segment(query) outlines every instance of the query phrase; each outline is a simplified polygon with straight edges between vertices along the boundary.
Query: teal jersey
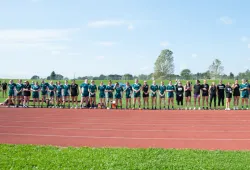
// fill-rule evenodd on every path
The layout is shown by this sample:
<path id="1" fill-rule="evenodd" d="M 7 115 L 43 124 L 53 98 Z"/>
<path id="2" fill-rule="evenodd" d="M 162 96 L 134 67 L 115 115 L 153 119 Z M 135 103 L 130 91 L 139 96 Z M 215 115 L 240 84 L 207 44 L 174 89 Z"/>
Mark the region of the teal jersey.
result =
<path id="1" fill-rule="evenodd" d="M 88 93 L 89 85 L 90 84 L 84 83 L 80 85 L 80 87 L 82 91 L 83 94 L 88 94 L 89 92 Z"/>
<path id="2" fill-rule="evenodd" d="M 17 83 L 16 85 L 16 89 L 17 91 L 21 91 L 23 88 L 23 84 Z"/>
<path id="3" fill-rule="evenodd" d="M 132 92 L 132 87 L 130 86 L 126 86 L 124 92 L 125 90 L 126 95 L 129 96 Z"/>
<path id="4" fill-rule="evenodd" d="M 64 94 L 69 94 L 70 89 L 70 85 L 68 84 L 64 84 L 63 86 L 63 90 Z"/>
<path id="5" fill-rule="evenodd" d="M 44 91 L 42 92 L 47 91 L 47 89 L 49 85 L 48 83 L 43 83 L 39 86 L 41 87 L 41 91 Z"/>
<path id="6" fill-rule="evenodd" d="M 158 85 L 152 85 L 151 84 L 150 89 L 152 92 L 156 92 L 158 89 Z"/>
<path id="7" fill-rule="evenodd" d="M 139 83 L 137 84 L 133 84 L 133 86 L 132 86 L 135 91 L 136 89 L 136 91 L 140 89 L 141 88 L 141 84 Z"/>
<path id="8" fill-rule="evenodd" d="M 58 85 L 57 84 L 56 89 L 57 94 L 62 94 L 63 85 Z"/>
<path id="9" fill-rule="evenodd" d="M 112 93 L 114 89 L 112 85 L 107 85 L 106 88 L 106 90 L 112 90 Z"/>
<path id="10" fill-rule="evenodd" d="M 57 87 L 57 86 L 55 83 L 54 86 L 53 84 L 55 91 Z"/>
<path id="11" fill-rule="evenodd" d="M 240 88 L 242 91 L 242 96 L 245 95 L 249 95 L 248 86 L 249 88 L 249 86 L 246 82 L 245 84 L 241 84 L 240 87 Z M 244 89 L 244 90 L 243 91 L 243 89 Z"/>
<path id="12" fill-rule="evenodd" d="M 97 89 L 96 85 L 94 84 L 95 85 L 90 84 L 89 87 L 89 91 L 92 93 L 94 93 Z"/>
<path id="13" fill-rule="evenodd" d="M 49 84 L 48 88 L 50 91 L 54 91 L 55 90 L 55 86 L 51 84 Z"/>
<path id="14" fill-rule="evenodd" d="M 35 85 L 31 86 L 31 89 L 34 90 L 39 90 L 40 88 L 40 86 L 38 85 Z M 37 93 L 38 93 L 38 92 L 37 91 Z"/>
<path id="15" fill-rule="evenodd" d="M 123 91 L 123 89 L 120 85 L 119 87 L 115 87 L 116 93 L 116 94 L 120 95 Z"/>
<path id="16" fill-rule="evenodd" d="M 164 85 L 160 85 L 159 88 L 160 94 L 164 94 L 165 90 L 166 92 L 167 87 Z"/>
<path id="17" fill-rule="evenodd" d="M 167 92 L 171 94 L 175 91 L 175 86 L 173 85 L 168 85 L 166 88 L 166 90 L 174 90 L 170 92 Z"/>
<path id="18" fill-rule="evenodd" d="M 14 91 L 14 90 L 16 86 L 16 84 L 14 83 L 10 84 L 8 84 L 9 89 L 10 91 Z"/>
<path id="19" fill-rule="evenodd" d="M 33 85 L 34 87 L 34 83 L 29 84 L 31 85 L 31 89 Z"/>
<path id="20" fill-rule="evenodd" d="M 99 86 L 98 87 L 99 92 L 100 90 L 100 94 L 103 94 L 104 96 L 106 87 L 105 85 L 101 85 Z"/>

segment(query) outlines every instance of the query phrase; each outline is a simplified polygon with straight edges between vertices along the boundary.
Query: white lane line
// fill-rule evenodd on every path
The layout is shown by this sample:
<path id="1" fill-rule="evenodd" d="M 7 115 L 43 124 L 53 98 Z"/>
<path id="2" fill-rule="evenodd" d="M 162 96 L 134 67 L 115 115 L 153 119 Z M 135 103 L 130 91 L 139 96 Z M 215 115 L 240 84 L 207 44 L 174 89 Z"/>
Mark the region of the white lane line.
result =
<path id="1" fill-rule="evenodd" d="M 185 130 L 187 129 L 179 130 L 167 130 L 165 129 L 161 130 L 145 129 L 141 130 L 133 129 L 122 129 L 104 128 L 74 128 L 58 127 L 60 128 L 54 127 L 33 127 L 15 126 L 1 126 L 0 124 L 0 128 L 15 128 L 32 129 L 48 129 L 65 130 L 75 130 L 92 131 L 110 131 L 127 132 L 187 132 L 208 133 L 244 133 L 249 133 L 250 131 L 250 130 L 245 130 L 247 131 L 241 130 Z"/>
<path id="2" fill-rule="evenodd" d="M 51 137 L 68 138 L 77 138 L 94 139 L 117 139 L 134 140 L 172 140 L 189 141 L 250 141 L 250 138 L 243 139 L 243 138 L 234 139 L 230 138 L 223 138 L 225 139 L 219 138 L 214 138 L 216 139 L 210 138 L 155 138 L 145 137 L 141 138 L 137 137 L 121 137 L 103 136 L 78 136 L 60 135 L 48 134 L 44 135 L 40 134 L 26 134 L 8 133 L 0 133 L 0 136 L 7 136 L 5 135 L 12 136 L 26 136 L 43 137 Z"/>

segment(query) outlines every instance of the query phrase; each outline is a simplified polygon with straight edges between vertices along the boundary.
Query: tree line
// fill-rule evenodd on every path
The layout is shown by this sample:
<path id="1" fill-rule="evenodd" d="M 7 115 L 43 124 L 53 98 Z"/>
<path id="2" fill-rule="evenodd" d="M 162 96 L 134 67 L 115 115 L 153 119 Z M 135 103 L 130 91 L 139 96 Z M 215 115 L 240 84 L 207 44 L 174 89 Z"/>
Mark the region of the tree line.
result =
<path id="1" fill-rule="evenodd" d="M 181 74 L 174 74 L 174 67 L 175 69 L 173 52 L 172 51 L 168 49 L 164 49 L 157 58 L 154 64 L 154 72 L 149 74 L 147 74 L 133 75 L 128 73 L 123 75 L 114 74 L 106 75 L 101 74 L 100 76 L 89 76 L 75 77 L 74 79 L 82 80 L 86 79 L 97 80 L 132 80 L 137 78 L 141 80 L 167 80 L 180 79 L 185 80 L 208 79 L 240 79 L 244 78 L 246 79 L 250 79 L 250 71 L 248 68 L 245 72 L 241 72 L 237 75 L 231 72 L 228 75 L 224 73 L 224 67 L 219 59 L 215 59 L 208 67 L 207 71 L 204 72 L 192 73 L 190 69 L 184 69 L 179 73 Z M 68 80 L 69 78 L 63 76 L 63 75 L 55 73 L 55 71 L 52 71 L 50 75 L 45 78 L 45 79 L 50 80 Z M 36 75 L 35 75 L 30 78 L 33 79 L 43 79 Z"/>

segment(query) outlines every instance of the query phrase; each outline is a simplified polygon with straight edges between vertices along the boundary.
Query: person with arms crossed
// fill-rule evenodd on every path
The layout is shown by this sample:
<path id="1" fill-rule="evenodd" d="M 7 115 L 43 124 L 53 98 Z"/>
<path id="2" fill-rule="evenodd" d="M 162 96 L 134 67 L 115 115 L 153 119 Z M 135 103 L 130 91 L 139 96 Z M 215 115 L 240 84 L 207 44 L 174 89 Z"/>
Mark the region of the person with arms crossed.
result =
<path id="1" fill-rule="evenodd" d="M 194 110 L 196 110 L 197 102 L 198 100 L 198 107 L 199 105 L 198 109 L 200 110 L 201 109 L 200 106 L 200 95 L 202 87 L 199 80 L 196 80 L 196 84 L 194 86 Z"/>
<path id="2" fill-rule="evenodd" d="M 222 102 L 222 107 L 224 107 L 225 93 L 225 86 L 222 82 L 222 80 L 220 80 L 218 86 L 217 84 L 218 98 L 218 106 L 221 111 L 221 104 Z"/>
<path id="3" fill-rule="evenodd" d="M 63 84 L 62 86 L 60 81 L 59 81 L 56 88 L 56 94 L 57 108 L 62 108 L 63 101 L 62 98 L 63 88 Z"/>
<path id="4" fill-rule="evenodd" d="M 173 85 L 171 80 L 170 80 L 168 85 L 167 86 L 166 90 L 168 93 L 168 111 L 170 108 L 170 103 L 172 106 L 172 110 L 174 110 L 174 98 L 175 86 Z"/>
<path id="5" fill-rule="evenodd" d="M 249 91 L 248 87 L 249 88 L 248 84 L 247 84 L 245 79 L 242 79 L 242 84 L 240 86 L 241 95 L 242 101 L 241 100 L 242 110 L 244 110 L 244 105 L 246 105 L 246 110 L 248 110 L 248 101 L 249 95 Z"/>
<path id="6" fill-rule="evenodd" d="M 181 82 L 179 81 L 177 86 L 176 87 L 176 98 L 179 111 L 180 110 L 184 109 L 183 108 L 183 101 L 184 87 L 183 87 Z"/>
<path id="7" fill-rule="evenodd" d="M 40 101 L 39 97 L 40 85 L 39 87 L 38 82 L 34 82 L 36 83 L 32 86 L 31 87 L 33 101 L 33 105 L 34 109 L 36 106 L 36 102 L 38 104 L 37 107 L 41 106 L 40 105 Z"/>
<path id="8" fill-rule="evenodd" d="M 41 108 L 43 108 L 43 103 L 48 101 L 46 101 L 47 99 L 47 94 L 48 96 L 47 92 L 48 94 L 48 87 L 50 85 L 43 80 L 42 81 L 40 87 L 41 95 L 42 99 L 41 100 Z"/>
<path id="9" fill-rule="evenodd" d="M 115 93 L 116 107 L 117 110 L 118 106 L 118 102 L 120 105 L 121 110 L 122 108 L 122 97 L 123 89 L 119 84 L 118 82 L 117 82 L 114 89 L 115 89 L 116 93 Z"/>
<path id="10" fill-rule="evenodd" d="M 126 86 L 124 90 L 126 98 L 126 109 L 127 109 L 131 108 L 131 99 L 132 91 L 132 87 L 131 87 L 129 82 L 126 82 Z"/>
<path id="11" fill-rule="evenodd" d="M 93 80 L 91 80 L 91 84 L 89 86 L 89 97 L 90 101 L 89 99 L 90 103 L 90 110 L 92 108 L 96 108 L 96 94 L 97 88 L 95 84 L 95 81 Z"/>
<path id="12" fill-rule="evenodd" d="M 152 85 L 150 87 L 151 96 L 152 100 L 152 110 L 155 109 L 156 111 L 157 103 L 157 98 L 158 86 L 156 84 L 155 80 L 154 80 Z"/>
<path id="13" fill-rule="evenodd" d="M 161 85 L 159 87 L 159 97 L 160 109 L 161 111 L 162 102 L 164 106 L 163 105 L 165 111 L 166 109 L 166 102 L 165 95 L 167 87 L 164 85 L 164 81 L 161 81 Z"/>
<path id="14" fill-rule="evenodd" d="M 5 80 L 4 80 L 2 84 L 2 98 L 8 97 L 7 96 L 7 87 L 8 85 Z"/>
<path id="15" fill-rule="evenodd" d="M 83 82 L 80 86 L 81 98 L 81 102 L 80 107 L 83 108 L 87 108 L 89 101 L 89 84 L 88 79 L 85 79 L 84 84 Z M 84 104 L 85 102 L 85 106 Z"/>
<path id="16" fill-rule="evenodd" d="M 239 109 L 239 105 L 240 93 L 240 85 L 238 84 L 238 80 L 235 80 L 235 82 L 232 87 L 233 89 L 234 103 L 234 110 L 238 110 Z"/>
<path id="17" fill-rule="evenodd" d="M 206 110 L 208 110 L 209 105 L 208 101 L 208 97 L 209 93 L 208 95 L 209 87 L 208 83 L 207 85 L 207 80 L 204 80 L 204 82 L 202 86 L 202 90 L 201 88 L 202 92 L 202 107 L 204 111 L 205 109 L 205 100 L 206 102 Z"/>
<path id="18" fill-rule="evenodd" d="M 106 107 L 106 104 L 105 97 L 106 99 L 105 95 L 105 91 L 106 87 L 103 83 L 103 81 L 101 81 L 99 86 L 98 87 L 99 94 L 99 98 L 101 106 L 101 108 Z"/>
<path id="19" fill-rule="evenodd" d="M 135 82 L 132 87 L 133 90 L 134 100 L 133 106 L 134 105 L 133 109 L 137 108 L 136 107 L 136 100 L 138 103 L 138 108 L 141 109 L 140 105 L 141 107 L 141 99 L 140 101 L 141 95 L 141 85 L 138 81 L 138 79 L 135 79 Z"/>
<path id="20" fill-rule="evenodd" d="M 75 80 L 73 80 L 71 86 L 70 87 L 71 97 L 72 103 L 72 107 L 71 107 L 73 110 L 74 106 L 75 104 L 75 109 L 78 109 L 78 99 L 79 89 L 78 84 L 76 84 Z"/>
<path id="21" fill-rule="evenodd" d="M 217 92 L 217 88 L 215 84 L 215 82 L 212 82 L 211 86 L 209 88 L 210 104 L 210 110 L 212 110 L 212 102 L 214 102 L 214 110 L 216 110 L 216 106 Z"/>
<path id="22" fill-rule="evenodd" d="M 112 106 L 113 96 L 114 86 L 113 88 L 112 82 L 113 81 L 109 80 L 108 85 L 107 85 L 105 90 L 106 94 L 107 101 L 106 99 L 107 104 L 106 105 L 108 109 L 113 107 L 110 106 Z"/>
<path id="23" fill-rule="evenodd" d="M 186 108 L 185 108 L 187 111 L 188 107 L 190 111 L 191 109 L 191 100 L 192 86 L 190 82 L 188 81 L 187 81 L 185 86 L 184 87 L 185 94 Z"/>
<path id="24" fill-rule="evenodd" d="M 146 108 L 149 109 L 149 87 L 146 80 L 145 82 L 144 80 L 144 83 L 142 87 L 142 91 L 143 95 L 142 93 L 143 101 L 143 106 L 145 110 Z"/>
<path id="25" fill-rule="evenodd" d="M 232 97 L 233 90 L 230 84 L 230 82 L 228 82 L 225 88 L 226 96 L 226 109 L 224 110 L 230 110 L 230 104 Z"/>
<path id="26" fill-rule="evenodd" d="M 28 81 L 23 82 L 25 83 L 23 87 L 23 92 L 24 98 L 23 107 L 25 108 L 29 108 L 29 102 L 31 94 L 31 86 Z"/>
<path id="27" fill-rule="evenodd" d="M 16 88 L 15 88 L 17 96 L 16 94 L 17 101 L 17 105 L 15 106 L 17 107 L 21 106 L 19 105 L 22 104 L 23 100 L 23 86 L 22 81 L 23 80 L 19 79 L 17 85 L 16 83 Z"/>
<path id="28" fill-rule="evenodd" d="M 8 92 L 8 96 L 9 102 L 7 103 L 11 103 L 12 99 L 15 106 L 16 104 L 15 100 L 16 96 L 15 94 L 16 88 L 16 84 L 12 81 L 14 80 L 10 80 L 8 85 L 9 91 Z M 10 105 L 7 106 L 10 107 Z"/>

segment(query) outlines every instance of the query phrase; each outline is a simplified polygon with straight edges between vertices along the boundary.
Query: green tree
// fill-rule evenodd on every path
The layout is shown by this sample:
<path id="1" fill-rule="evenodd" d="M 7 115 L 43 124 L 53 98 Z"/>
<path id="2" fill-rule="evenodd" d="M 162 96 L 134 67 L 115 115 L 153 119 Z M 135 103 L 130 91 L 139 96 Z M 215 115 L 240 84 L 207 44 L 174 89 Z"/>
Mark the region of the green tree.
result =
<path id="1" fill-rule="evenodd" d="M 36 80 L 40 79 L 40 77 L 36 75 L 35 75 L 31 77 L 32 80 Z"/>
<path id="2" fill-rule="evenodd" d="M 123 77 L 123 79 L 128 80 L 133 80 L 133 75 L 129 74 L 124 74 Z"/>
<path id="3" fill-rule="evenodd" d="M 211 65 L 209 67 L 210 74 L 212 79 L 218 79 L 222 76 L 224 69 L 223 65 L 222 67 L 222 63 L 219 59 L 215 59 Z"/>
<path id="4" fill-rule="evenodd" d="M 229 77 L 229 79 L 234 79 L 235 76 L 234 75 L 232 72 L 230 72 Z"/>
<path id="5" fill-rule="evenodd" d="M 190 69 L 183 69 L 180 74 L 182 78 L 186 79 L 184 80 L 189 80 L 191 78 L 192 74 Z"/>
<path id="6" fill-rule="evenodd" d="M 56 75 L 55 71 L 52 71 L 51 75 L 50 76 L 50 80 L 55 80 L 56 79 Z"/>
<path id="7" fill-rule="evenodd" d="M 154 70 L 154 78 L 157 79 L 165 79 L 170 75 L 174 73 L 174 61 L 173 52 L 171 50 L 167 49 L 163 50 L 162 50 L 155 63 Z"/>

